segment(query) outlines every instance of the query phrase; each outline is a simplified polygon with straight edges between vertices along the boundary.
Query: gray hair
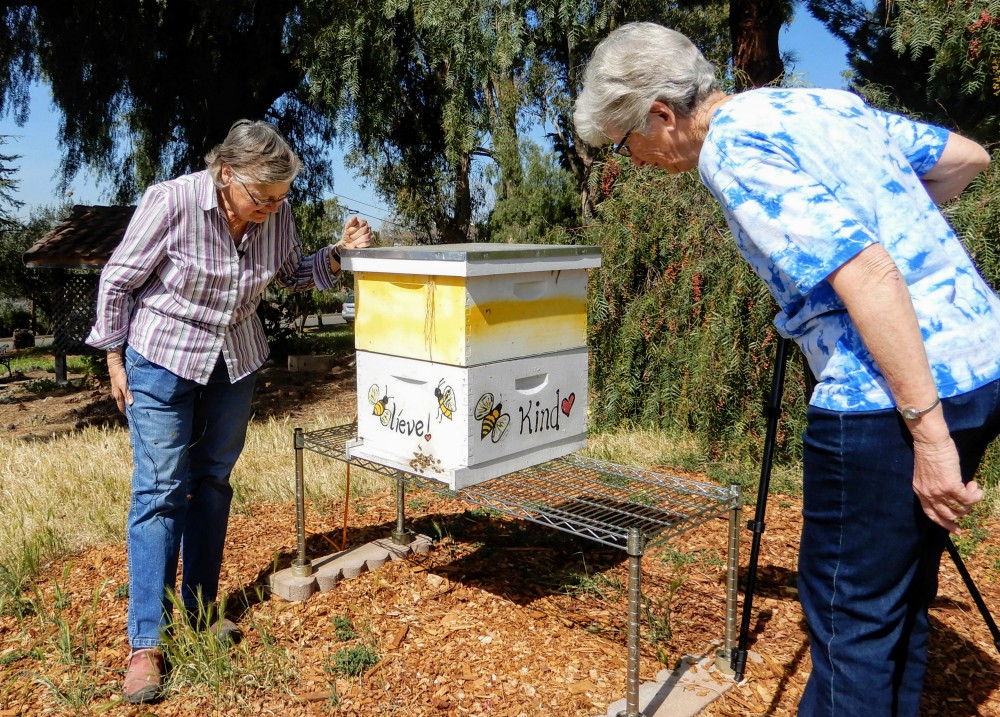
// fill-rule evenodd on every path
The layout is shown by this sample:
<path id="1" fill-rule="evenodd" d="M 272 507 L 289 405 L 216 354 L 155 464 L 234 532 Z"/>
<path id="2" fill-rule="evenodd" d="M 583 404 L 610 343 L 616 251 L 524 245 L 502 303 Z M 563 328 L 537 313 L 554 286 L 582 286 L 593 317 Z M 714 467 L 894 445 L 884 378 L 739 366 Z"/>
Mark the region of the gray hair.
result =
<path id="1" fill-rule="evenodd" d="M 650 107 L 654 101 L 662 101 L 680 115 L 689 116 L 698 104 L 718 89 L 714 67 L 688 38 L 679 32 L 649 22 L 637 22 L 620 26 L 598 44 L 585 71 L 583 88 L 575 104 L 574 121 L 577 133 L 584 142 L 595 147 L 608 143 L 610 139 L 605 130 L 614 130 L 622 133 L 644 127 Z"/>
<path id="2" fill-rule="evenodd" d="M 216 186 L 222 188 L 224 184 L 221 179 L 222 163 L 229 165 L 237 181 L 254 184 L 282 184 L 294 180 L 302 165 L 300 160 L 277 129 L 267 122 L 242 119 L 232 125 L 224 141 L 209 151 L 205 157 L 208 169 Z"/>

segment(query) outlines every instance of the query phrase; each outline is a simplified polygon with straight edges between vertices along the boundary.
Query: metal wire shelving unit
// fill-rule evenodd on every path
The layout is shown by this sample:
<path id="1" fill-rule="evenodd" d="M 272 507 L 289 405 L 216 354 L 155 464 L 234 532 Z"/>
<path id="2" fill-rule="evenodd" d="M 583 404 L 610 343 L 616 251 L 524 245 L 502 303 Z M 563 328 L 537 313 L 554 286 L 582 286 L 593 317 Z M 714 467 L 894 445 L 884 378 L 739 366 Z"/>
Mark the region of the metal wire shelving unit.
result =
<path id="1" fill-rule="evenodd" d="M 626 551 L 629 559 L 629 597 L 626 711 L 618 717 L 643 717 L 638 708 L 638 683 L 641 558 L 646 547 L 667 543 L 671 538 L 718 517 L 728 517 L 726 622 L 723 645 L 716 663 L 725 668 L 735 645 L 739 527 L 742 497 L 738 486 L 722 487 L 662 473 L 573 454 L 454 491 L 441 482 L 349 454 L 351 442 L 356 439 L 356 425 L 349 424 L 308 432 L 295 428 L 296 484 L 299 531 L 299 554 L 295 564 L 307 576 L 311 564 L 305 554 L 303 451 L 308 450 L 340 461 L 353 466 L 397 480 L 397 524 L 391 539 L 400 544 L 410 540 L 404 525 L 405 485 L 419 485 L 494 511 L 539 524 Z"/>

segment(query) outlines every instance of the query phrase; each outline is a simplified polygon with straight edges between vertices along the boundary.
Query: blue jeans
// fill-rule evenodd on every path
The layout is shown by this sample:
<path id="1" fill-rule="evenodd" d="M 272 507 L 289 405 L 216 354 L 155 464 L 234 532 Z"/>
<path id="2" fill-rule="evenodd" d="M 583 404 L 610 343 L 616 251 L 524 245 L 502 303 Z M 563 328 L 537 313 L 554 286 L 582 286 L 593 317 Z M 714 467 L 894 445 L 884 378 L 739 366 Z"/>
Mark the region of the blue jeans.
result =
<path id="1" fill-rule="evenodd" d="M 926 517 L 912 488 L 913 456 L 911 436 L 895 409 L 856 413 L 840 413 L 810 407 L 804 441 L 804 518 L 798 569 L 800 598 L 809 629 L 813 668 L 799 707 L 800 716 L 871 717 L 917 715 L 927 659 L 929 625 L 927 611 L 936 594 L 938 566 L 948 533 Z M 1000 433 L 1000 381 L 972 392 L 943 401 L 945 417 L 959 450 L 964 481 L 971 480 L 990 441 Z"/>
<path id="2" fill-rule="evenodd" d="M 127 527 L 129 574 L 128 638 L 133 649 L 159 646 L 169 623 L 179 557 L 183 552 L 181 599 L 190 612 L 216 600 L 232 492 L 229 476 L 244 446 L 255 383 L 254 374 L 232 384 L 221 356 L 206 386 L 184 379 L 149 361 L 128 346 L 125 356 L 128 383 L 135 402 L 126 408 L 133 455 L 132 495 Z"/>

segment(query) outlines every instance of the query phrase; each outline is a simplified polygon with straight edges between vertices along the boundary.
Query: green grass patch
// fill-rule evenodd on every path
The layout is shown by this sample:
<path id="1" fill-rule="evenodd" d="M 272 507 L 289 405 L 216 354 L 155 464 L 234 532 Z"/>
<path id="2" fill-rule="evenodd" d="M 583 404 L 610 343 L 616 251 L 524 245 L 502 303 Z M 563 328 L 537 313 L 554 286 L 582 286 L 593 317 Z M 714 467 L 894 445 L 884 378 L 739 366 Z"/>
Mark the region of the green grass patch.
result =
<path id="1" fill-rule="evenodd" d="M 34 347 L 15 351 L 10 363 L 12 372 L 25 374 L 34 371 L 55 372 L 55 361 L 50 347 Z M 67 371 L 75 373 L 89 373 L 91 359 L 82 355 L 67 356 Z"/>
<path id="2" fill-rule="evenodd" d="M 254 633 L 260 642 L 252 647 L 247 639 L 234 646 L 219 640 L 211 631 L 198 629 L 199 619 L 189 621 L 181 618 L 167 632 L 164 647 L 167 659 L 172 666 L 165 687 L 165 693 L 179 697 L 209 697 L 219 714 L 231 714 L 236 707 L 245 708 L 249 706 L 247 696 L 257 692 L 287 691 L 295 682 L 297 674 L 292 657 L 280 645 L 273 624 L 262 619 L 252 619 L 244 629 Z M 185 609 L 174 595 L 174 615 L 185 615 Z M 221 605 L 218 612 L 225 615 L 225 606 Z"/>
<path id="3" fill-rule="evenodd" d="M 317 355 L 350 353 L 354 351 L 354 326 L 350 324 L 337 324 L 329 326 L 325 326 L 293 338 L 288 343 L 289 349 L 288 353 L 298 355 Z"/>

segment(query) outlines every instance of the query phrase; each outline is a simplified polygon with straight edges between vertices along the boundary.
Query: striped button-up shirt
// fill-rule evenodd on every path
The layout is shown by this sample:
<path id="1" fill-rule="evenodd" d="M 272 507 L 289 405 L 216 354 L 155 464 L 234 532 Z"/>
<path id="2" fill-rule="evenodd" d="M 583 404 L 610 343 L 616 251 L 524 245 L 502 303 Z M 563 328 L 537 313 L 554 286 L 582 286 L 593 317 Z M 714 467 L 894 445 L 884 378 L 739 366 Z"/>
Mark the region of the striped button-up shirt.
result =
<path id="1" fill-rule="evenodd" d="M 238 249 L 227 226 L 210 173 L 202 171 L 152 186 L 145 193 L 118 247 L 102 271 L 95 322 L 86 343 L 102 350 L 118 350 L 127 343 L 148 360 L 184 378 L 206 384 L 221 353 L 233 382 L 258 370 L 268 356 L 267 342 L 256 309 L 271 281 L 290 290 L 331 289 L 337 277 L 329 268 L 329 246 L 303 257 L 288 202 L 259 225 L 252 222 Z"/>

